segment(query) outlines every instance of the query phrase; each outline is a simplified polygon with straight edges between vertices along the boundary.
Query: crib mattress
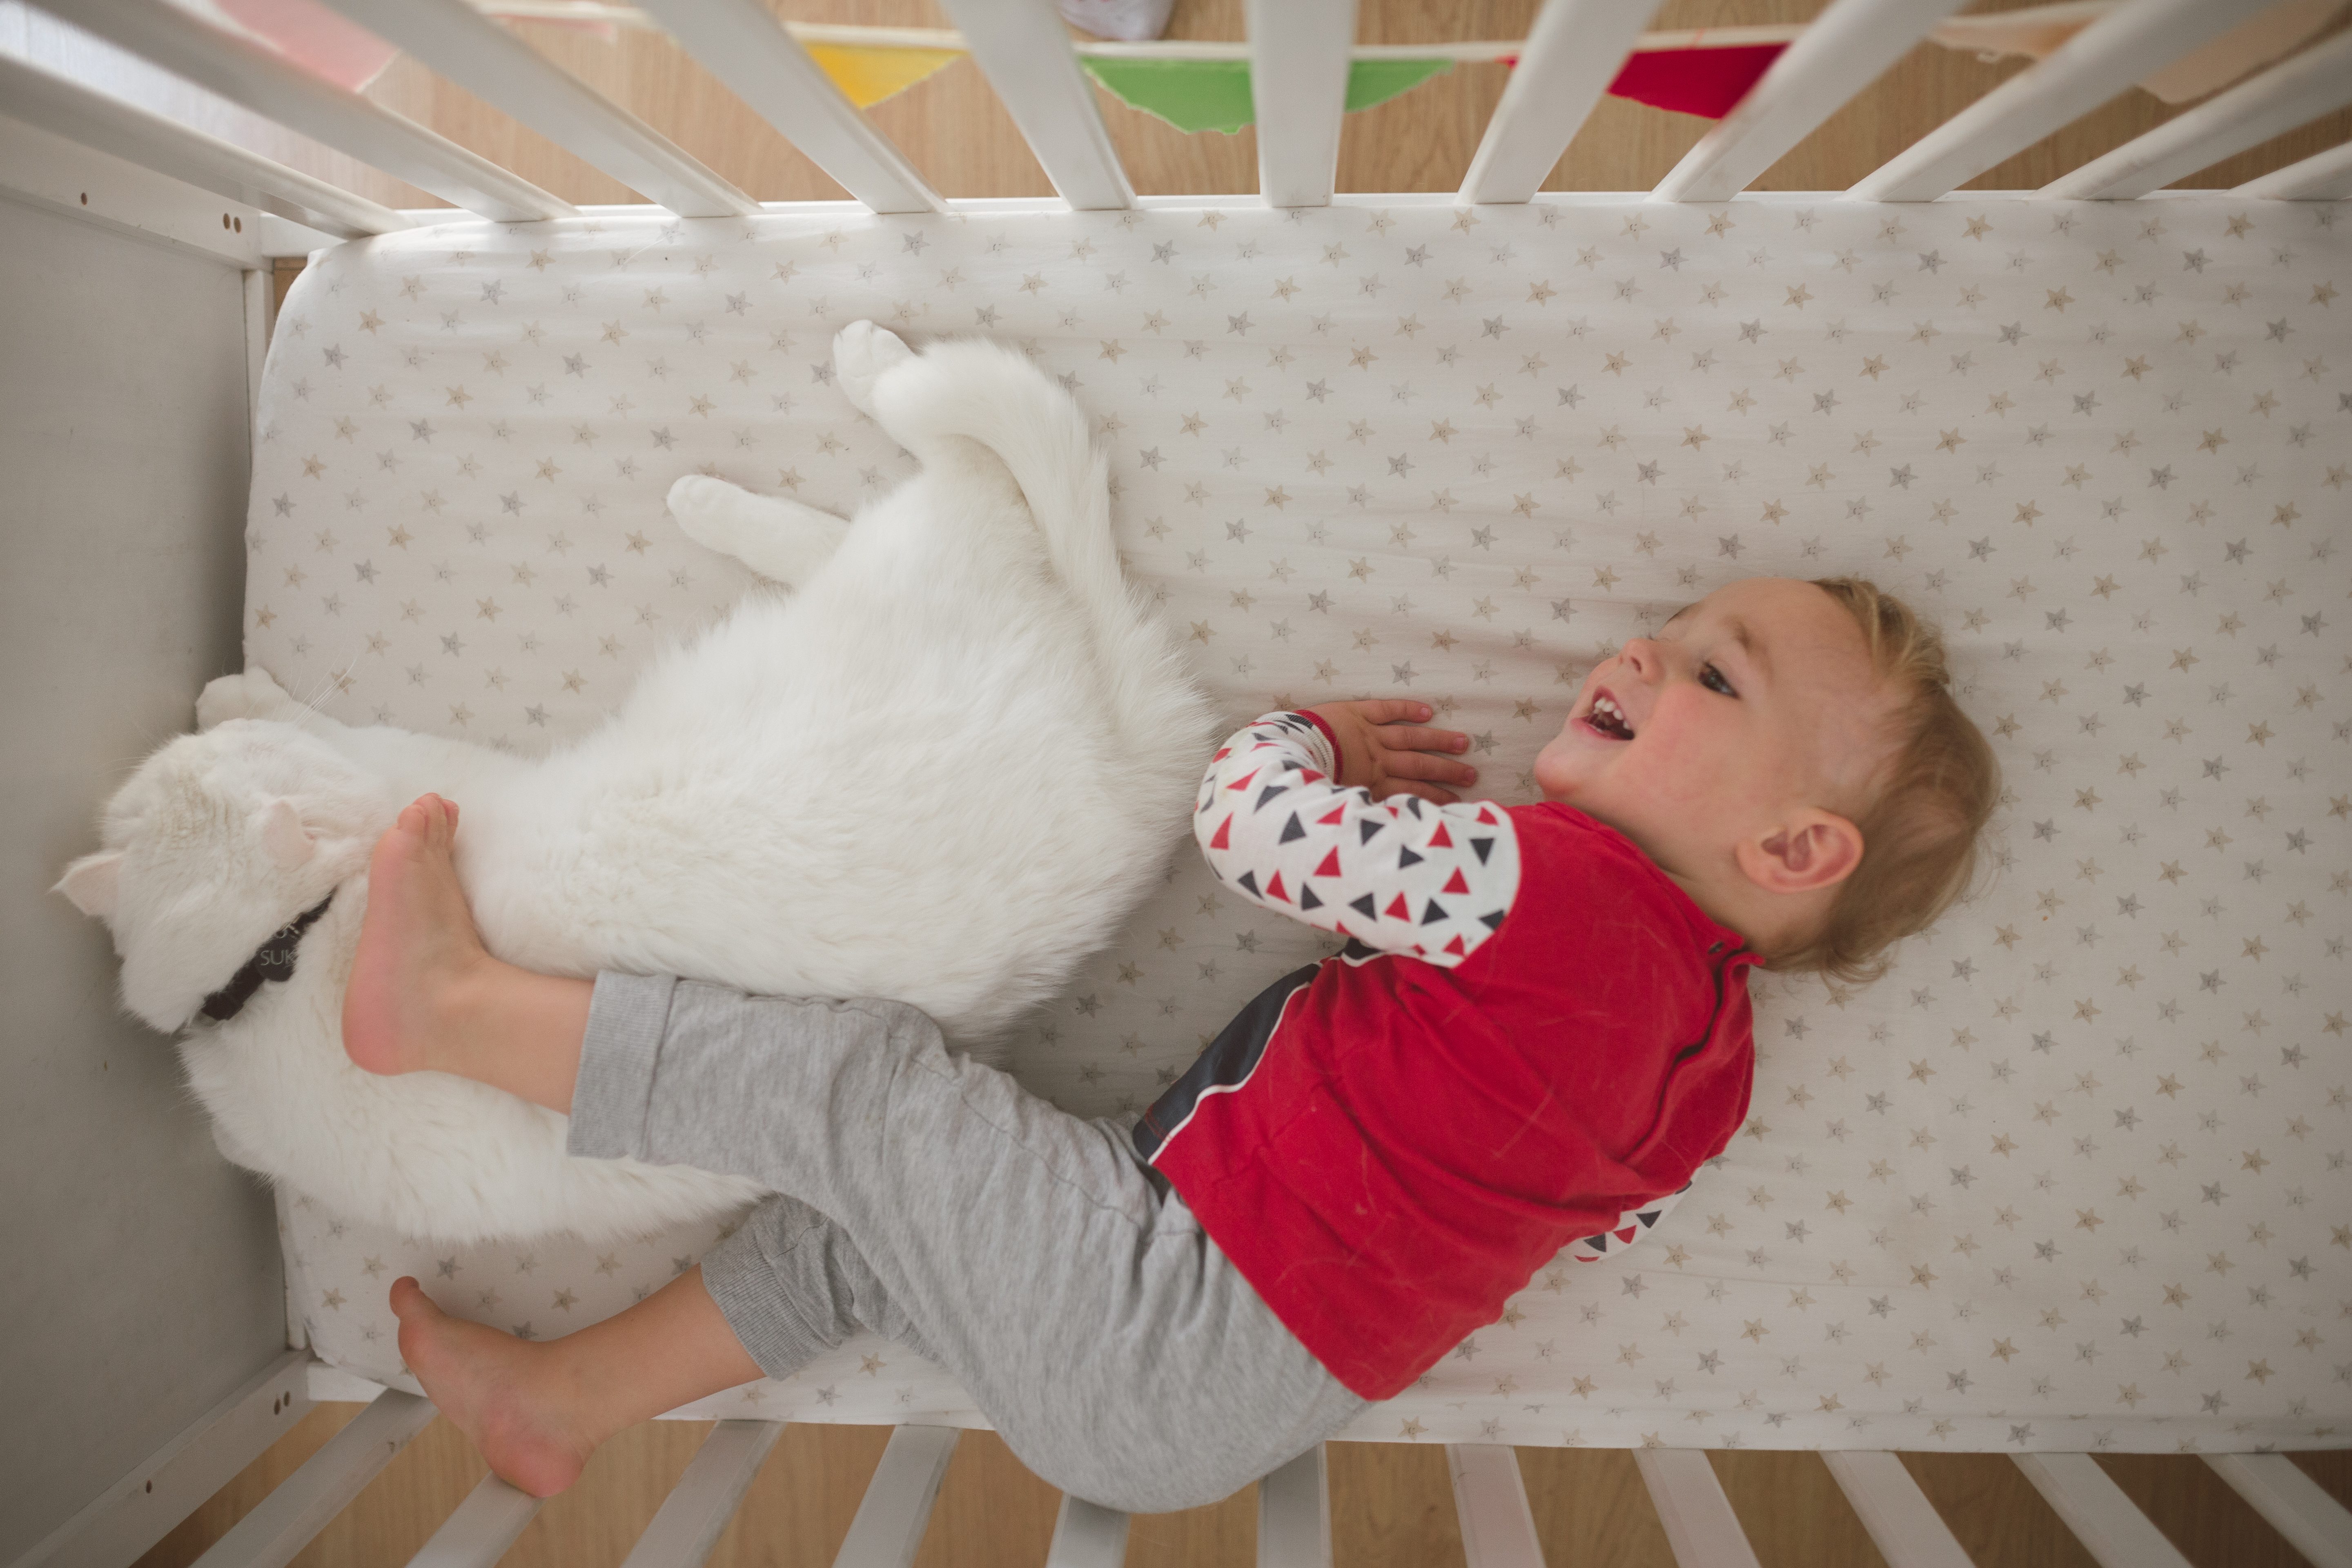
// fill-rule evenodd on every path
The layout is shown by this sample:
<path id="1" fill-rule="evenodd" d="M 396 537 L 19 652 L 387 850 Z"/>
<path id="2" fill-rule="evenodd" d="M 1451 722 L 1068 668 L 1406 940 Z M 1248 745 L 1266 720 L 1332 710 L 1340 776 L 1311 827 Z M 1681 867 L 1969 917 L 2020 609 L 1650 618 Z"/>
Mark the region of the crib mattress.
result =
<path id="1" fill-rule="evenodd" d="M 1561 1259 L 1402 1396 L 1368 1410 L 1349 1437 L 1540 1445 L 2167 1450 L 2341 1445 L 2352 1425 L 2352 1063 L 2345 943 L 2352 886 L 2352 551 L 2341 550 L 2352 423 L 2342 208 L 2210 199 L 2061 205 L 1960 196 L 1921 206 L 1751 197 L 1713 207 L 1571 198 L 1471 210 L 1436 200 L 1286 212 L 1204 205 L 1130 212 L 877 216 L 838 208 L 689 222 L 656 214 L 414 230 L 323 252 L 288 298 L 262 384 L 250 524 L 247 656 L 332 713 L 537 752 L 598 721 L 660 644 L 723 611 L 751 580 L 666 519 L 667 486 L 694 469 L 846 513 L 912 466 L 828 381 L 832 332 L 864 316 L 915 336 L 977 331 L 1020 345 L 1074 390 L 1111 455 L 1118 543 L 1231 721 L 1332 697 L 1414 696 L 1465 731 L 1496 799 L 1532 800 L 1531 763 L 1590 667 L 1687 601 L 1742 574 L 1868 575 L 1942 622 L 1964 705 L 1994 740 L 2010 787 L 1993 830 L 1998 875 L 1867 989 L 1755 975 L 1759 1068 L 1747 1125 L 1654 1236 L 1597 1264 Z M 1320 935 L 1242 903 L 1186 853 L 1174 877 L 1018 1039 L 1015 1068 L 1031 1089 L 1084 1114 L 1138 1113 L 1263 984 L 1328 950 Z M 528 1337 L 561 1334 L 643 1298 L 712 1244 L 708 1228 L 613 1246 L 427 1247 L 281 1194 L 292 1331 L 337 1369 L 406 1388 L 384 1288 L 412 1272 L 448 1308 Z M 938 1369 L 878 1339 L 680 1414 L 982 1425 L 967 1395 Z"/>

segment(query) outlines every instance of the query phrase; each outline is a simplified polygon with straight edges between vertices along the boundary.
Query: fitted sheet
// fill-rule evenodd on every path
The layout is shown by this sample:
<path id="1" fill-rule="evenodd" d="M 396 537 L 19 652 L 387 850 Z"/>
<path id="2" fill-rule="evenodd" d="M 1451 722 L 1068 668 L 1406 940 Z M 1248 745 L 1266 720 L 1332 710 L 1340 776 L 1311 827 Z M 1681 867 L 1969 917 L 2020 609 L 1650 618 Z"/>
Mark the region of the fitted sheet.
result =
<path id="1" fill-rule="evenodd" d="M 536 752 L 597 721 L 662 642 L 722 612 L 751 579 L 666 519 L 667 486 L 695 469 L 846 513 L 912 467 L 829 383 L 832 332 L 864 316 L 913 336 L 979 331 L 1019 345 L 1073 389 L 1111 455 L 1118 543 L 1231 721 L 1332 697 L 1412 695 L 1465 731 L 1496 799 L 1534 799 L 1529 767 L 1590 668 L 1684 604 L 1739 575 L 1868 575 L 1945 627 L 1961 702 L 1990 735 L 2007 775 L 1990 880 L 1868 989 L 1756 974 L 1758 1072 L 1747 1125 L 1653 1236 L 1598 1263 L 1561 1258 L 1404 1395 L 1368 1410 L 1349 1437 L 1548 1445 L 2162 1450 L 2341 1445 L 2352 1418 L 2352 1061 L 2344 941 L 2352 889 L 2352 552 L 2341 548 L 2352 415 L 2343 207 L 2209 198 L 2055 205 L 1968 195 L 1906 206 L 1759 196 L 1706 207 L 1573 197 L 1475 209 L 1411 200 L 1286 212 L 1206 204 L 1127 212 L 877 216 L 846 207 L 695 221 L 656 213 L 407 231 L 322 252 L 287 299 L 260 393 L 246 627 L 247 657 L 330 712 Z M 1031 1089 L 1087 1115 L 1139 1112 L 1252 994 L 1328 949 L 1322 936 L 1223 895 L 1194 855 L 1020 1035 L 1014 1068 Z M 708 1227 L 620 1244 L 435 1248 L 341 1217 L 291 1190 L 280 1194 L 292 1330 L 341 1373 L 406 1387 L 383 1290 L 409 1271 L 452 1310 L 532 1338 L 562 1333 L 643 1298 L 711 1245 Z M 982 1425 L 940 1371 L 878 1339 L 679 1414 Z"/>

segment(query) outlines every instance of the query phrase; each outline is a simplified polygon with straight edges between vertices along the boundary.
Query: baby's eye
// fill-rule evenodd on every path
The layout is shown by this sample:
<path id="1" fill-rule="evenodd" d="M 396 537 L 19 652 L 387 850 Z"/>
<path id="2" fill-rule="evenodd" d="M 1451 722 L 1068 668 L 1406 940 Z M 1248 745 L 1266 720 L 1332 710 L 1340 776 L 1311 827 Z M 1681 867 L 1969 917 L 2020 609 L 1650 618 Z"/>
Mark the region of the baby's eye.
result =
<path id="1" fill-rule="evenodd" d="M 1727 695 L 1737 696 L 1737 692 L 1731 688 L 1727 679 L 1717 667 L 1709 663 L 1703 666 L 1702 672 L 1703 683 L 1707 674 L 1711 673 L 1724 684 L 1718 689 Z"/>

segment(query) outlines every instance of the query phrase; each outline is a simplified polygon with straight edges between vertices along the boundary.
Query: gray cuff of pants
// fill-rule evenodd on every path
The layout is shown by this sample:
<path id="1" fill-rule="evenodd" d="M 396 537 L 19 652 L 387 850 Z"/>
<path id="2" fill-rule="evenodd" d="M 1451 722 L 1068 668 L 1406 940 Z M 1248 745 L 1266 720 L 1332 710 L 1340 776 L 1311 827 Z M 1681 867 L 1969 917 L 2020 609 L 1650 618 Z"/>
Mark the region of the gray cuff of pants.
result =
<path id="1" fill-rule="evenodd" d="M 608 1159 L 641 1156 L 656 1061 L 677 980 L 669 975 L 636 975 L 606 971 L 597 974 L 581 1048 L 566 1146 L 571 1155 Z"/>
<path id="2" fill-rule="evenodd" d="M 780 1379 L 791 1375 L 837 1344 L 811 1329 L 792 1305 L 788 1290 L 782 1288 L 782 1275 L 760 1244 L 764 1211 L 756 1209 L 700 1258 L 703 1286 L 747 1352 L 768 1377 Z"/>

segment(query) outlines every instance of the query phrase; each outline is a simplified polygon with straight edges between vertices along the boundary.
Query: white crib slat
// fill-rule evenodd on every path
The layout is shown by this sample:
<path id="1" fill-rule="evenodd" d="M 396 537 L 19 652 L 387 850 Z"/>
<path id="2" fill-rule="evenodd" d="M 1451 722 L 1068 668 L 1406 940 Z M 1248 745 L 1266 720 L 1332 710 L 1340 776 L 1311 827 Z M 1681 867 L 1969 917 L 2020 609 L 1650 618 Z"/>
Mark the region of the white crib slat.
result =
<path id="1" fill-rule="evenodd" d="M 2313 1564 L 2313 1568 L 2352 1568 L 2352 1513 L 2282 1453 L 2208 1455 L 2205 1461 Z"/>
<path id="2" fill-rule="evenodd" d="M 909 1568 L 918 1551 L 940 1486 L 961 1432 L 959 1428 L 904 1426 L 895 1428 L 835 1561 L 835 1568 Z"/>
<path id="3" fill-rule="evenodd" d="M 1688 152 L 1652 193 L 1660 199 L 1686 202 L 1723 202 L 1746 187 L 1914 47 L 1963 0 L 1834 0 L 1777 59 L 1738 105 Z"/>
<path id="4" fill-rule="evenodd" d="M 716 1425 L 623 1563 L 622 1568 L 700 1568 L 730 1522 L 758 1470 L 784 1428 L 780 1421 L 724 1420 Z"/>
<path id="5" fill-rule="evenodd" d="M 1124 1560 L 1131 1517 L 1065 1494 L 1045 1568 L 1119 1568 Z"/>
<path id="6" fill-rule="evenodd" d="M 2094 109 L 2140 79 L 2242 22 L 2274 0 L 2134 0 L 2074 36 L 2048 58 L 2010 79 L 1853 186 L 1848 194 L 1862 200 L 1931 201 Z"/>
<path id="7" fill-rule="evenodd" d="M 1658 8 L 1660 0 L 1549 0 L 1537 18 L 1466 174 L 1460 196 L 1470 203 L 1525 203 L 1538 191 L 1624 62 L 1633 42 Z"/>
<path id="8" fill-rule="evenodd" d="M 2086 1453 L 2015 1454 L 2012 1458 L 2102 1568 L 2191 1568 L 2189 1562 Z"/>
<path id="9" fill-rule="evenodd" d="M 434 70 L 652 200 L 685 217 L 743 216 L 759 211 L 756 202 L 659 133 L 541 56 L 521 39 L 462 0 L 326 0 L 332 8 L 415 57 Z"/>
<path id="10" fill-rule="evenodd" d="M 0 55 L 0 99 L 11 110 L 76 142 L 215 193 L 346 239 L 415 226 L 401 214 L 215 137 L 91 89 L 29 63 Z"/>
<path id="11" fill-rule="evenodd" d="M 2229 194 L 2236 196 L 2274 199 L 2328 200 L 2352 196 L 2352 142 L 2305 158 L 2284 168 L 2232 188 Z"/>
<path id="12" fill-rule="evenodd" d="M 643 0 L 644 5 L 698 61 L 858 200 L 876 212 L 941 212 L 945 205 L 905 156 L 867 121 L 759 0 Z"/>
<path id="13" fill-rule="evenodd" d="M 202 21 L 175 6 L 140 0 L 35 0 L 68 21 L 194 83 L 484 217 L 500 221 L 530 221 L 570 215 L 575 207 L 409 120 L 293 66 L 270 51 Z"/>
<path id="14" fill-rule="evenodd" d="M 1467 1568 L 1546 1568 L 1515 1449 L 1502 1445 L 1447 1445 L 1447 1458 Z"/>
<path id="15" fill-rule="evenodd" d="M 2125 199 L 2137 197 L 2352 102 L 2352 35 L 2339 35 L 2192 109 L 2040 189 L 2038 196 L 2073 199 Z"/>
<path id="16" fill-rule="evenodd" d="M 1257 1568 L 1332 1568 L 1328 1466 L 1325 1446 L 1318 1444 L 1260 1479 L 1258 1486 Z"/>
<path id="17" fill-rule="evenodd" d="M 1129 208 L 1136 205 L 1133 193 L 1097 109 L 1092 84 L 1078 66 L 1066 28 L 1050 0 L 940 0 L 963 35 L 973 58 L 992 84 L 1058 193 L 1074 208 L 1084 210 Z"/>
<path id="18" fill-rule="evenodd" d="M 1704 1450 L 1640 1448 L 1633 1454 L 1680 1568 L 1761 1568 Z"/>
<path id="19" fill-rule="evenodd" d="M 1890 1568 L 1973 1568 L 1972 1562 L 1895 1453 L 1885 1451 L 1825 1451 L 1822 1457 Z"/>
<path id="20" fill-rule="evenodd" d="M 387 1389 L 196 1561 L 195 1568 L 282 1568 L 414 1438 L 437 1414 L 429 1399 Z"/>
<path id="21" fill-rule="evenodd" d="M 308 1351 L 287 1352 L 128 1473 L 18 1560 L 43 1568 L 112 1568 L 135 1561 L 286 1432 L 312 1406 L 304 1388 Z"/>
<path id="22" fill-rule="evenodd" d="M 1356 19 L 1356 0 L 1247 0 L 1246 23 L 1252 55 L 1251 74 L 1261 196 L 1268 205 L 1288 207 L 1328 205 L 1333 192 Z"/>
<path id="23" fill-rule="evenodd" d="M 492 1474 L 486 1477 L 408 1563 L 408 1568 L 491 1568 L 526 1529 L 543 1505 L 543 1500 L 530 1496 Z"/>

